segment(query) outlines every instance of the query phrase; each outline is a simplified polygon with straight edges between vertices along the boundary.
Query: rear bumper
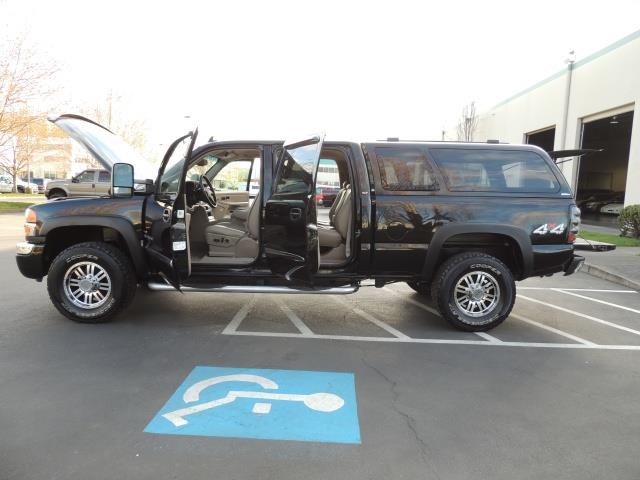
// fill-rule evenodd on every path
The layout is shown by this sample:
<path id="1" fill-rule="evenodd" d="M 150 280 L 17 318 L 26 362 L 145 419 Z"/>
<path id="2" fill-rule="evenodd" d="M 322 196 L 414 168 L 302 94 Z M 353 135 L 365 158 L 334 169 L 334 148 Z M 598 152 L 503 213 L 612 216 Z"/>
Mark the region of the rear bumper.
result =
<path id="1" fill-rule="evenodd" d="M 574 255 L 572 259 L 565 265 L 564 270 L 564 275 L 570 275 L 580 270 L 584 263 L 585 259 L 583 256 Z"/>
<path id="2" fill-rule="evenodd" d="M 40 280 L 45 276 L 43 255 L 44 251 L 44 244 L 35 244 L 27 242 L 19 242 L 16 246 L 16 261 L 19 269 L 23 276 L 33 279 Z"/>

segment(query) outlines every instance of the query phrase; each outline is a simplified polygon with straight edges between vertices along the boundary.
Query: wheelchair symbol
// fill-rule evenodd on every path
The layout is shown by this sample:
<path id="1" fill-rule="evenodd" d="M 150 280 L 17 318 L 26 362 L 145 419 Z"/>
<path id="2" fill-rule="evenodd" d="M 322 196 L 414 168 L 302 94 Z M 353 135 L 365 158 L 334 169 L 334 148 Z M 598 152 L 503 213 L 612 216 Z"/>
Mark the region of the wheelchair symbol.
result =
<path id="1" fill-rule="evenodd" d="M 310 409 L 315 411 L 329 413 L 340 409 L 345 403 L 344 399 L 337 395 L 330 393 L 321 392 L 309 394 L 296 394 L 276 393 L 260 391 L 241 391 L 233 390 L 228 392 L 226 396 L 219 399 L 194 405 L 163 414 L 162 416 L 177 427 L 187 425 L 189 422 L 185 417 L 231 403 L 240 398 L 245 398 L 265 400 L 294 401 L 301 402 Z M 278 386 L 274 381 L 261 376 L 245 374 L 235 374 L 213 377 L 196 383 L 187 389 L 183 395 L 184 403 L 191 403 L 199 401 L 201 392 L 211 386 L 226 382 L 245 382 L 254 383 L 267 390 L 278 390 Z M 251 410 L 255 414 L 268 414 L 271 410 L 271 403 L 265 402 L 256 402 Z"/>

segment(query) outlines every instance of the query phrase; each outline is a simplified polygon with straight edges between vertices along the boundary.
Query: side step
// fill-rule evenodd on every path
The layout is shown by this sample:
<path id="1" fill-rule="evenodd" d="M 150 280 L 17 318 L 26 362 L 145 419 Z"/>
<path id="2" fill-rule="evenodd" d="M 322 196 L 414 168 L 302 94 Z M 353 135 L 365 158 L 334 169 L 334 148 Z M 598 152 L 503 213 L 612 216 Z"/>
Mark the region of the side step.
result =
<path id="1" fill-rule="evenodd" d="M 233 285 L 211 285 L 198 287 L 188 286 L 182 286 L 180 291 L 187 292 L 204 292 L 227 293 L 265 293 L 288 294 L 350 294 L 358 291 L 359 286 L 355 285 L 338 287 L 318 288 L 295 288 L 283 286 L 255 286 L 249 285 L 245 286 Z M 150 281 L 146 284 L 150 290 L 157 291 L 174 291 L 176 290 L 172 285 L 155 281 Z"/>

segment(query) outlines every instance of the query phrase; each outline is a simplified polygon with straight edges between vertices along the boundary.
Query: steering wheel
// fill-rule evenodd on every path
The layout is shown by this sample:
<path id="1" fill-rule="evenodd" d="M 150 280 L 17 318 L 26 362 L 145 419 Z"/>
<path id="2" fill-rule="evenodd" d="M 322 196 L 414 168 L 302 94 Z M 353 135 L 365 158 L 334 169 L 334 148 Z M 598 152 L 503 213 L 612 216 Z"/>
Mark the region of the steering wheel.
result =
<path id="1" fill-rule="evenodd" d="M 212 185 L 209 179 L 205 175 L 201 175 L 199 182 L 199 190 L 202 192 L 206 202 L 213 208 L 217 208 L 217 198 L 215 192 L 215 190 Z"/>

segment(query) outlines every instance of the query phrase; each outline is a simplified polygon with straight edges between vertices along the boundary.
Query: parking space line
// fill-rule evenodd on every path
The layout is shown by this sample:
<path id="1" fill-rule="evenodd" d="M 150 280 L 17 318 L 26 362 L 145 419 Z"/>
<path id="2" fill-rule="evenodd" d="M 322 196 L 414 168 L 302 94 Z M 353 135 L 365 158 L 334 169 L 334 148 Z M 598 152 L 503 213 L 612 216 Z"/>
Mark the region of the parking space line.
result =
<path id="1" fill-rule="evenodd" d="M 234 331 L 226 333 L 227 335 L 242 336 L 272 337 L 275 338 L 291 338 L 329 340 L 338 340 L 372 342 L 401 343 L 459 345 L 474 345 L 498 347 L 517 347 L 540 348 L 565 349 L 610 350 L 619 350 L 640 351 L 640 345 L 609 345 L 574 343 L 552 343 L 530 342 L 502 341 L 492 342 L 481 340 L 439 339 L 383 337 L 354 336 L 342 335 L 328 335 L 322 334 L 304 335 L 296 333 L 259 332 L 243 331 Z"/>
<path id="2" fill-rule="evenodd" d="M 346 307 L 351 309 L 354 313 L 358 315 L 382 329 L 386 331 L 392 335 L 397 338 L 403 338 L 407 339 L 412 337 L 410 337 L 384 322 L 378 319 L 372 315 L 358 308 L 351 305 L 346 301 L 340 297 L 332 296 L 331 298 L 338 303 Z"/>
<path id="3" fill-rule="evenodd" d="M 637 335 L 640 335 L 640 331 L 636 330 L 595 317 L 549 303 L 529 297 L 517 293 L 517 297 L 555 309 L 574 315 L 605 325 L 630 333 Z"/>
<path id="4" fill-rule="evenodd" d="M 441 317 L 440 313 L 435 309 L 423 304 L 422 303 L 407 297 L 397 292 L 392 289 L 387 287 L 383 287 L 384 290 L 393 294 L 394 295 L 399 297 L 405 301 L 433 314 L 434 315 Z M 485 332 L 472 332 L 484 339 L 491 342 L 498 343 L 502 341 L 490 335 Z"/>
<path id="5" fill-rule="evenodd" d="M 299 331 L 303 335 L 308 336 L 313 334 L 312 330 L 283 302 L 279 299 L 275 301 L 279 307 Z"/>
<path id="6" fill-rule="evenodd" d="M 558 335 L 563 336 L 570 339 L 582 344 L 587 345 L 595 346 L 596 344 L 592 342 L 582 338 L 547 325 L 540 323 L 536 321 L 512 312 L 509 316 L 516 319 L 543 329 L 554 333 Z"/>
<path id="7" fill-rule="evenodd" d="M 559 292 L 567 295 L 571 295 L 580 298 L 589 300 L 595 302 L 614 307 L 640 314 L 640 310 L 620 305 L 602 300 L 593 298 L 575 293 L 566 289 L 554 288 L 553 291 Z"/>
<path id="8" fill-rule="evenodd" d="M 502 340 L 498 339 L 498 338 L 486 333 L 487 332 L 472 332 L 490 342 L 497 343 L 502 343 Z"/>
<path id="9" fill-rule="evenodd" d="M 248 314 L 253 307 L 255 303 L 256 299 L 255 295 L 252 295 L 250 301 L 243 305 L 240 309 L 234 316 L 227 326 L 223 329 L 222 334 L 231 334 L 236 332 L 240 324 Z"/>
<path id="10" fill-rule="evenodd" d="M 517 289 L 520 290 L 555 290 L 560 289 L 566 291 L 575 291 L 592 292 L 615 293 L 639 293 L 634 290 L 628 290 L 606 289 L 597 289 L 579 288 L 541 287 L 534 287 L 518 286 Z"/>

